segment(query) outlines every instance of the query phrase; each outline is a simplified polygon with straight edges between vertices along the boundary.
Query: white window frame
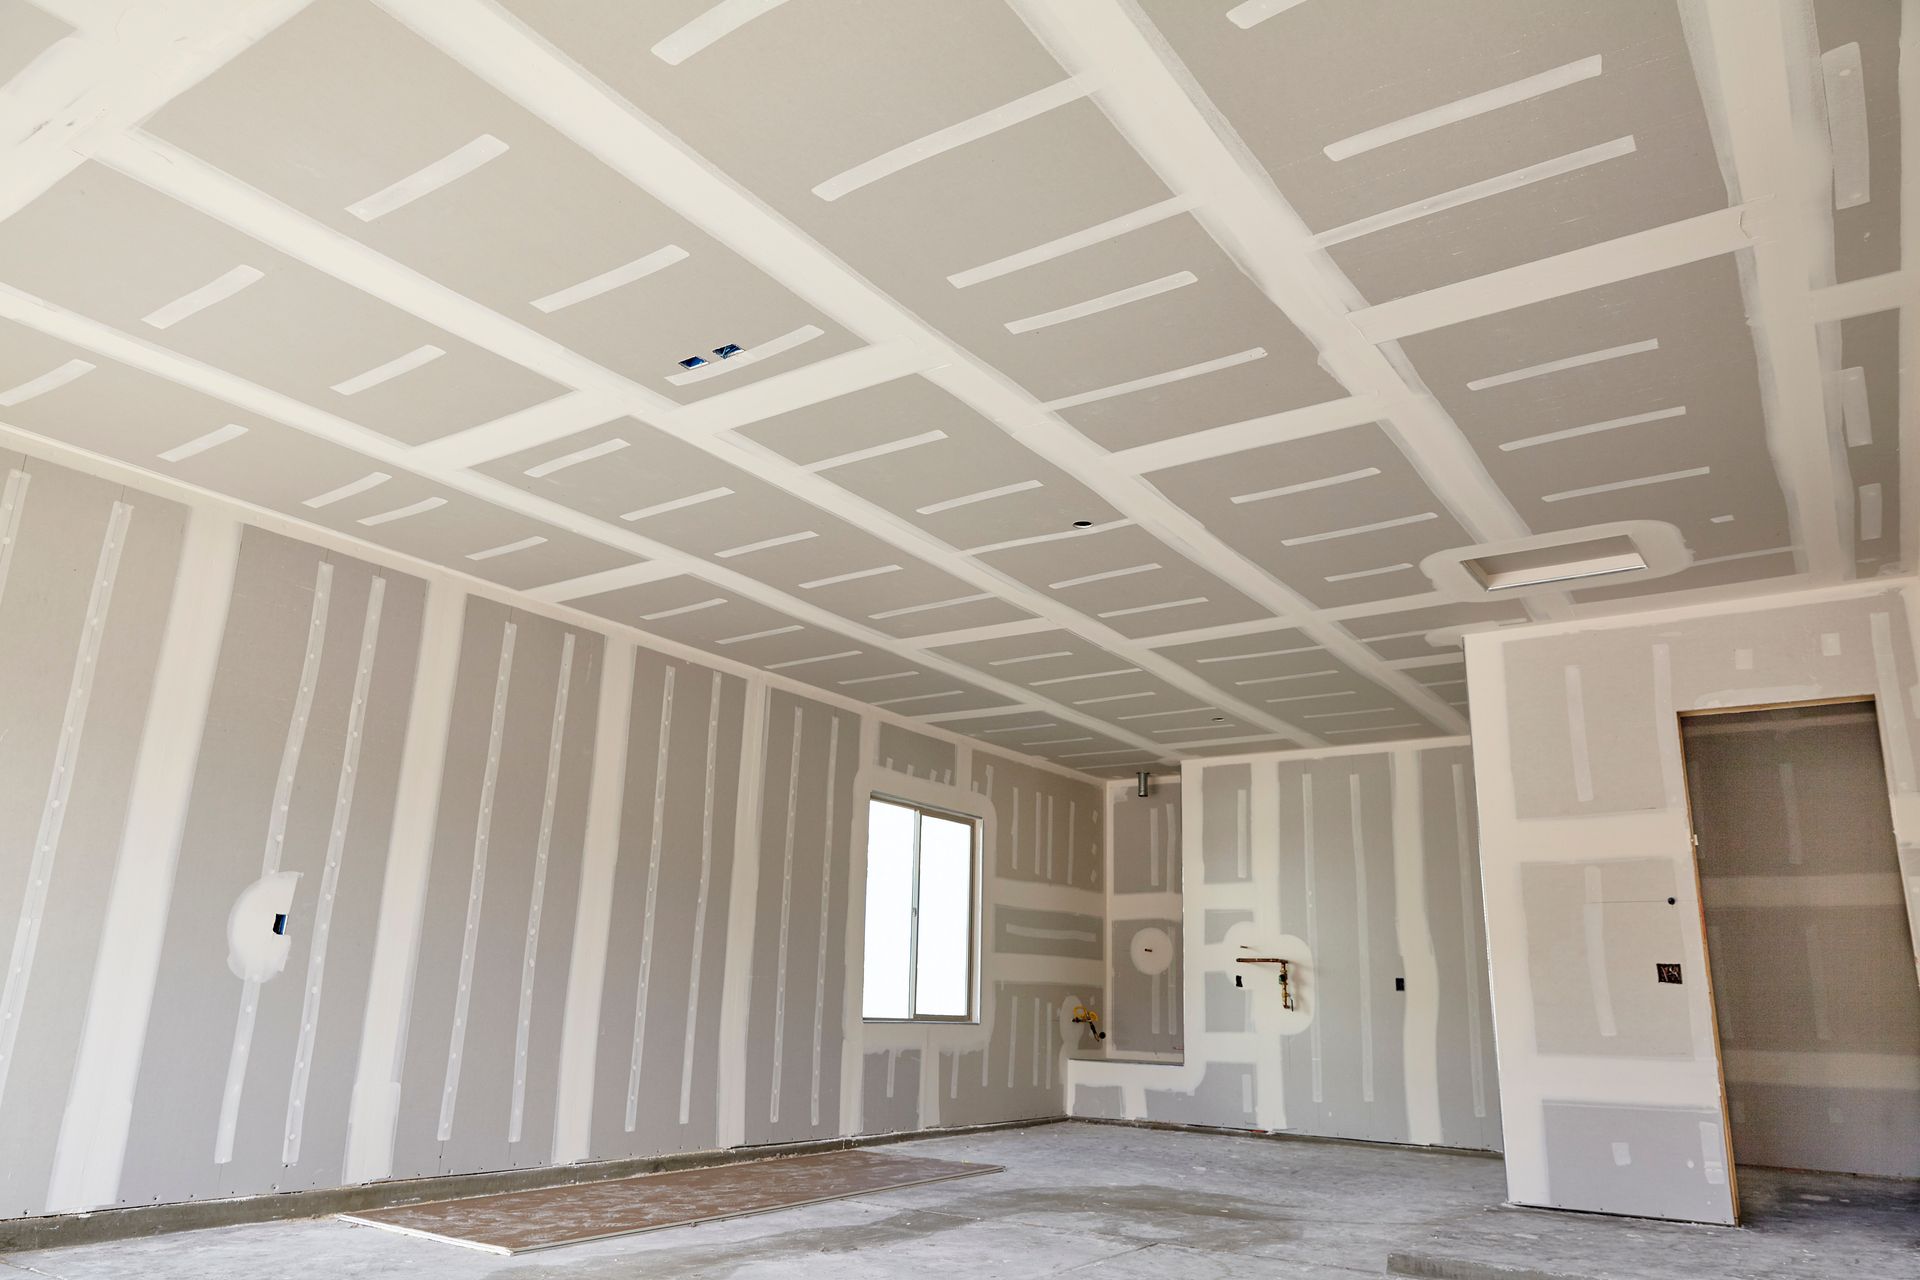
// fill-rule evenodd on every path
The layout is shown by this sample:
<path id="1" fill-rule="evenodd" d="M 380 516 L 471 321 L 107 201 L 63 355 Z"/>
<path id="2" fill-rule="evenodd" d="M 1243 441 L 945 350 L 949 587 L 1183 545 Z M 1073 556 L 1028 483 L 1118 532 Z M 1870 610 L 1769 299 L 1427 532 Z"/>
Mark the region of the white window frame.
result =
<path id="1" fill-rule="evenodd" d="M 911 810 L 914 815 L 914 839 L 908 958 L 908 1014 L 904 1017 L 877 1017 L 866 1015 L 863 995 L 862 1022 L 878 1024 L 978 1024 L 980 1016 L 980 974 L 983 868 L 983 818 L 974 815 L 876 791 L 868 800 Z M 967 978 L 968 1008 L 964 1014 L 924 1014 L 917 1012 L 921 822 L 927 816 L 965 824 L 971 832 L 970 857 Z M 868 908 L 863 899 L 862 937 L 865 937 L 865 912 Z M 871 856 L 870 842 L 866 856 Z"/>

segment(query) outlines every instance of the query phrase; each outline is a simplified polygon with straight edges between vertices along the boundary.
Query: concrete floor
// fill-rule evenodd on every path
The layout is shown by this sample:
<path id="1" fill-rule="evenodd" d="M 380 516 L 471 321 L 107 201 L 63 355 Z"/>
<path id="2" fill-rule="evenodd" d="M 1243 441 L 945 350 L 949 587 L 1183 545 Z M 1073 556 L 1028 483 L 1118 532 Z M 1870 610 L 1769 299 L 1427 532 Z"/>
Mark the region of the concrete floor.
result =
<path id="1" fill-rule="evenodd" d="M 614 1280 L 665 1277 L 992 1277 L 999 1280 L 1067 1274 L 1159 1280 L 1381 1276 L 1395 1253 L 1442 1260 L 1429 1274 L 1468 1279 L 1553 1280 L 1849 1277 L 1853 1280 L 1920 1278 L 1920 1184 L 1743 1170 L 1740 1179 L 1751 1225 L 1741 1229 L 1705 1228 L 1503 1208 L 1503 1168 L 1496 1159 L 1361 1146 L 1192 1134 L 1073 1123 L 903 1144 L 890 1150 L 1004 1164 L 1004 1173 L 510 1258 L 498 1257 L 326 1219 L 238 1227 L 0 1257 L 0 1280 L 31 1274 L 69 1280 L 213 1280 L 278 1276 Z"/>

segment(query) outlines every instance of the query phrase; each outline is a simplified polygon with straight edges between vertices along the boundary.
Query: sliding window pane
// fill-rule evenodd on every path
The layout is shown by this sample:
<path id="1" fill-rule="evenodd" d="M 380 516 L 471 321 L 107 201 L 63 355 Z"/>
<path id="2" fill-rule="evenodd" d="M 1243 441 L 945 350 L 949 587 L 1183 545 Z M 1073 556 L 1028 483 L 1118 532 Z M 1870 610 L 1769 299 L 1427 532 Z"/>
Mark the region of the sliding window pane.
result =
<path id="1" fill-rule="evenodd" d="M 925 814 L 921 816 L 920 904 L 916 1012 L 923 1016 L 966 1017 L 970 1012 L 971 901 L 972 895 L 974 825 Z"/>
<path id="2" fill-rule="evenodd" d="M 870 806 L 867 875 L 863 1016 L 872 1019 L 905 1019 L 912 1015 L 909 993 L 911 968 L 916 811 L 874 799 Z"/>

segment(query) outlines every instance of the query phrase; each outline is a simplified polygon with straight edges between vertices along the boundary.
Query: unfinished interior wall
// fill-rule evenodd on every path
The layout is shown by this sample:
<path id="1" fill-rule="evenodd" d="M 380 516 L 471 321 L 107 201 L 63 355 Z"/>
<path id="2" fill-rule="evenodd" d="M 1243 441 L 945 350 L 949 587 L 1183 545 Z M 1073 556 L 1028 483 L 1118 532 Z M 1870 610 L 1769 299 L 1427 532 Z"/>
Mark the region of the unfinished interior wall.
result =
<path id="1" fill-rule="evenodd" d="M 903 729 L 875 725 L 858 792 L 882 795 L 981 819 L 982 962 L 978 1024 L 861 1022 L 858 983 L 848 985 L 846 1025 L 860 1052 L 849 1060 L 845 1129 L 861 1132 L 882 1132 L 1064 1114 L 1067 1056 L 1082 1040 L 1082 1029 L 1070 1022 L 1074 1006 L 1102 1001 L 1104 986 L 1101 940 L 1104 929 L 1102 788 L 961 742 L 943 742 Z M 865 888 L 866 805 L 857 813 L 850 920 L 860 920 Z M 849 929 L 850 971 L 858 972 L 864 932 Z"/>
<path id="2" fill-rule="evenodd" d="M 37 678 L 0 680 L 8 768 L 0 777 L 0 942 L 12 957 L 0 1003 L 0 1215 L 18 1216 L 1063 1113 L 1071 1006 L 1101 998 L 1103 916 L 1101 790 L 1089 780 L 805 694 L 768 678 L 573 622 L 410 563 L 403 570 L 245 522 L 221 503 L 166 501 L 16 454 L 0 465 L 0 665 Z M 982 819 L 981 1021 L 963 1026 L 865 1026 L 859 1016 L 866 800 L 881 792 Z"/>
<path id="3" fill-rule="evenodd" d="M 1454 739 L 1440 745 L 1299 752 L 1187 763 L 1183 770 L 1183 885 L 1184 1059 L 1179 1065 L 1085 1061 L 1074 1065 L 1074 1113 L 1489 1150 L 1500 1146 L 1472 807 L 1472 771 L 1466 744 Z M 1252 958 L 1285 958 L 1296 1008 L 1286 1009 L 1274 966 L 1238 963 Z"/>
<path id="4" fill-rule="evenodd" d="M 1875 711 L 1869 702 L 1688 718 L 1682 721 L 1689 795 L 1706 923 L 1716 1022 L 1737 1164 L 1920 1178 L 1920 989 L 1911 962 L 1914 946 L 1904 904 Z"/>
<path id="5" fill-rule="evenodd" d="M 1726 1133 L 1689 829 L 1678 712 L 1871 695 L 1878 703 L 1880 740 L 1909 914 L 1920 897 L 1914 707 L 1915 668 L 1911 590 L 1875 586 L 1622 619 L 1473 634 L 1466 641 L 1477 731 L 1473 740 L 1510 1197 L 1518 1203 L 1710 1222 L 1733 1220 Z M 1678 965 L 1681 982 L 1662 981 L 1662 965 Z"/>

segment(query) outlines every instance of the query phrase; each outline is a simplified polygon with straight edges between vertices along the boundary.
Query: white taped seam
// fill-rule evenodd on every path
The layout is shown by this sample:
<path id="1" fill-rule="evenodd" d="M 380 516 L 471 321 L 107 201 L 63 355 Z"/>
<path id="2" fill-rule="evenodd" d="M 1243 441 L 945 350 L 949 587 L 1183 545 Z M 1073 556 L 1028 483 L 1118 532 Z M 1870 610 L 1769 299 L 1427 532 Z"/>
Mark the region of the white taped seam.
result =
<path id="1" fill-rule="evenodd" d="M 819 909 L 819 937 L 817 950 L 811 1052 L 811 1089 L 810 1122 L 816 1129 L 820 1123 L 820 1097 L 824 1010 L 826 1002 L 826 976 L 831 908 L 832 867 L 836 845 L 834 824 L 841 720 L 839 713 L 830 713 L 822 863 Z"/>
<path id="2" fill-rule="evenodd" d="M 1594 866 L 1583 868 L 1583 931 L 1590 989 L 1598 1033 L 1602 1038 L 1614 1038 L 1618 1034 L 1607 966 L 1605 908 L 1601 869 Z"/>
<path id="3" fill-rule="evenodd" d="M 483 133 L 450 153 L 387 187 L 348 206 L 346 211 L 361 221 L 370 222 L 408 205 L 471 173 L 507 151 L 507 144 L 492 135 Z"/>
<path id="4" fill-rule="evenodd" d="M 1228 355 L 1163 372 L 1047 401 L 1041 407 L 1057 412 L 1221 371 L 1264 358 L 1268 354 L 1264 348 L 1255 347 Z"/>
<path id="5" fill-rule="evenodd" d="M 753 20 L 779 7 L 786 0 L 716 0 L 710 7 L 653 45 L 651 52 L 663 62 L 675 67 Z"/>
<path id="6" fill-rule="evenodd" d="M 1233 496 L 1229 502 L 1238 505 L 1342 485 L 1382 474 L 1378 467 L 1367 467 L 1347 472 L 1312 480 L 1298 482 L 1278 487 Z"/>
<path id="7" fill-rule="evenodd" d="M 143 318 L 143 323 L 151 327 L 164 330 L 235 295 L 264 277 L 264 272 L 244 264 L 233 268 L 206 284 L 153 311 Z"/>
<path id="8" fill-rule="evenodd" d="M 1304 0 L 1243 0 L 1225 14 L 1227 20 L 1243 30 L 1249 29 L 1300 4 Z"/>
<path id="9" fill-rule="evenodd" d="M 1356 923 L 1355 940 L 1357 949 L 1360 995 L 1359 1001 L 1361 1090 L 1363 1102 L 1373 1103 L 1375 1088 L 1375 1052 L 1373 1014 L 1371 934 L 1369 880 L 1362 809 L 1361 778 L 1357 770 L 1347 774 L 1351 850 L 1354 868 L 1356 897 Z"/>
<path id="10" fill-rule="evenodd" d="M 31 481 L 31 474 L 17 469 L 10 469 L 0 490 L 0 603 L 4 603 L 5 591 L 13 558 L 18 544 L 20 526 L 23 518 Z"/>
<path id="11" fill-rule="evenodd" d="M 1188 211 L 1194 207 L 1194 199 L 1184 196 L 1177 196 L 1133 212 L 947 277 L 953 288 L 964 288 L 998 278 L 1118 237 Z"/>
<path id="12" fill-rule="evenodd" d="M 228 424 L 157 454 L 160 460 L 172 463 L 181 462 L 246 435 L 249 428 L 239 424 Z"/>
<path id="13" fill-rule="evenodd" d="M 1509 452 L 1647 423 L 1681 417 L 1688 413 L 1685 405 L 1625 416 L 1522 438 L 1500 444 L 1500 451 Z"/>
<path id="14" fill-rule="evenodd" d="M 1470 804 L 1465 766 L 1456 762 L 1451 767 L 1454 832 L 1458 871 L 1469 1042 L 1469 1068 L 1474 1116 L 1483 1119 L 1487 1116 L 1486 1075 L 1484 1058 L 1480 983 L 1486 969 L 1479 961 L 1486 953 L 1478 938 L 1480 918 L 1474 903 L 1477 879 L 1474 873 L 1475 855 L 1469 823 Z"/>
<path id="15" fill-rule="evenodd" d="M 777 356 L 824 336 L 825 332 L 816 325 L 807 324 L 728 357 L 716 359 L 705 364 L 667 376 L 665 381 L 675 386 L 691 385 L 706 381 Z"/>
<path id="16" fill-rule="evenodd" d="M 1870 401 L 1864 368 L 1849 367 L 1839 370 L 1838 377 L 1845 441 L 1850 448 L 1870 446 L 1873 441 Z"/>
<path id="17" fill-rule="evenodd" d="M 823 201 L 834 201 L 921 162 L 989 136 L 1084 97 L 1091 93 L 1092 84 L 1080 78 L 1071 77 L 886 152 L 815 185 L 812 192 Z"/>
<path id="18" fill-rule="evenodd" d="M 1328 144 L 1322 149 L 1327 158 L 1337 162 L 1456 123 L 1524 102 L 1601 75 L 1603 67 L 1602 56 L 1597 54 L 1531 76 L 1378 126 Z"/>
<path id="19" fill-rule="evenodd" d="M 784 1060 L 784 1041 L 794 853 L 798 798 L 799 765 L 802 745 L 803 711 L 798 705 L 793 709 L 783 848 L 783 871 L 774 1010 L 770 1095 L 768 1116 L 770 1124 L 778 1124 L 780 1119 L 781 1089 Z"/>
<path id="20" fill-rule="evenodd" d="M 1078 303 L 1008 322 L 1004 326 L 1009 333 L 1022 334 L 1102 313 L 1131 303 L 1146 300 L 1197 283 L 1197 276 L 1191 271 L 1184 270 L 1118 290 Z"/>
<path id="21" fill-rule="evenodd" d="M 1563 668 L 1564 694 L 1568 728 L 1570 763 L 1575 796 L 1582 803 L 1590 803 L 1594 797 L 1590 760 L 1590 749 L 1585 709 L 1582 673 L 1578 666 L 1569 665 Z"/>
<path id="22" fill-rule="evenodd" d="M 314 509 L 320 509 L 380 486 L 393 478 L 389 473 L 374 471 L 356 480 L 304 500 L 301 505 Z"/>
<path id="23" fill-rule="evenodd" d="M 445 506 L 448 502 L 447 498 L 435 496 L 422 499 L 395 509 L 361 518 L 356 523 L 366 527 L 375 527 L 407 519 Z"/>
<path id="24" fill-rule="evenodd" d="M 615 437 L 596 444 L 566 453 L 525 469 L 523 475 L 532 478 L 543 478 L 563 470 L 629 448 L 631 443 L 623 438 Z"/>
<path id="25" fill-rule="evenodd" d="M 518 1143 L 522 1137 L 540 926 L 549 866 L 576 645 L 576 635 L 570 631 L 564 635 L 552 717 L 542 810 L 537 841 L 517 1013 L 513 1084 L 508 1133 L 508 1144 Z"/>
<path id="26" fill-rule="evenodd" d="M 1883 536 L 1883 492 L 1881 483 L 1876 482 L 1859 486 L 1857 490 L 1857 520 L 1859 540 L 1863 542 L 1875 541 Z"/>
<path id="27" fill-rule="evenodd" d="M 1871 200 L 1871 178 L 1868 111 L 1860 46 L 1856 41 L 1823 51 L 1820 60 L 1830 146 L 1833 210 L 1840 211 L 1864 205 Z"/>
<path id="28" fill-rule="evenodd" d="M 1538 183 L 1634 153 L 1637 143 L 1631 134 L 1602 143 L 1368 216 L 1315 235 L 1313 243 L 1324 249 Z"/>
<path id="29" fill-rule="evenodd" d="M 550 314 L 592 299 L 637 281 L 688 258 L 688 252 L 677 245 L 670 244 L 621 266 L 534 300 L 531 305 L 542 312 Z"/>
<path id="30" fill-rule="evenodd" d="M 706 930 L 710 906 L 719 719 L 723 690 L 723 674 L 717 670 L 712 672 L 706 737 L 700 878 L 697 889 L 689 972 L 678 1117 L 681 1126 L 690 1122 L 693 1073 L 699 1023 L 699 1003 Z"/>
<path id="31" fill-rule="evenodd" d="M 1521 368 L 1471 381 L 1465 384 L 1468 390 L 1480 391 L 1624 357 L 1659 350 L 1659 340 L 1654 338 L 1580 354 Z"/>
<path id="32" fill-rule="evenodd" d="M 582 851 L 580 881 L 561 1033 L 552 1163 L 558 1165 L 583 1161 L 592 1154 L 592 1112 L 607 955 L 624 804 L 636 658 L 633 641 L 609 635 L 604 653 Z"/>
<path id="33" fill-rule="evenodd" d="M 723 486 L 675 499 L 669 500 L 622 514 L 620 520 L 633 522 L 687 508 L 732 495 L 734 490 Z"/>
<path id="34" fill-rule="evenodd" d="M 486 760 L 484 766 L 474 840 L 459 973 L 436 1136 L 441 1143 L 451 1139 L 456 1106 L 475 963 L 491 831 L 491 821 L 497 785 L 517 629 L 515 622 L 504 623 L 491 709 Z"/>
<path id="35" fill-rule="evenodd" d="M 1696 478 L 1710 474 L 1711 468 L 1707 466 L 1697 467 L 1606 483 L 1548 494 L 1541 495 L 1540 502 L 1556 502 L 1577 498 L 1601 495 L 1636 488 L 1652 486 L 1692 478 Z"/>
<path id="36" fill-rule="evenodd" d="M 395 379 L 435 361 L 446 354 L 443 349 L 431 344 L 424 344 L 408 352 L 376 367 L 332 385 L 331 390 L 343 396 L 351 397 Z"/>
<path id="37" fill-rule="evenodd" d="M 855 463 L 889 455 L 947 439 L 947 433 L 936 429 L 876 445 L 831 456 L 806 465 L 805 470 L 816 473 Z"/>
<path id="38" fill-rule="evenodd" d="M 0 407 L 13 407 L 59 388 L 94 370 L 97 366 L 85 360 L 76 358 L 67 361 L 47 373 L 0 392 Z"/>
<path id="39" fill-rule="evenodd" d="M 1036 479 L 1029 479 L 998 487 L 936 502 L 916 509 L 916 514 L 931 515 L 1042 487 L 1044 482 Z"/>
<path id="40" fill-rule="evenodd" d="M 663 672 L 659 731 L 657 738 L 649 832 L 649 851 L 629 1069 L 625 1103 L 624 1128 L 633 1133 L 637 1124 L 647 1025 L 652 957 L 656 925 L 669 766 L 671 755 L 674 697 L 678 668 L 670 664 Z"/>

